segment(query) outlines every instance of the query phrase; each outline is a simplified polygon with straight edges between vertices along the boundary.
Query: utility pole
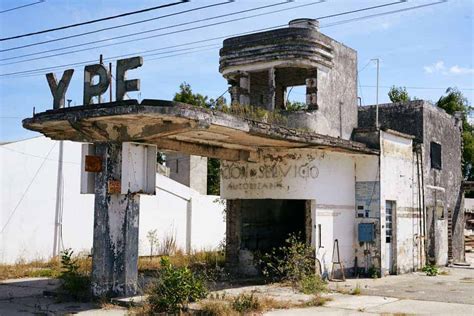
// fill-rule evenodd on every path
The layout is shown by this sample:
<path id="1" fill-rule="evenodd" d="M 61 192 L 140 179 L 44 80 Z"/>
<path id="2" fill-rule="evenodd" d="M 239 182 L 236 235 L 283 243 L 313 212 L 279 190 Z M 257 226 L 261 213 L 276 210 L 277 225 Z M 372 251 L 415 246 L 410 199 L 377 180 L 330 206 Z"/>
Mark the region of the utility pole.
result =
<path id="1" fill-rule="evenodd" d="M 59 254 L 59 240 L 60 234 L 59 236 L 60 229 L 62 225 L 63 190 L 63 141 L 59 141 L 59 148 L 58 165 L 57 180 L 56 203 L 55 213 L 54 230 L 53 254 L 53 258 Z"/>
<path id="2" fill-rule="evenodd" d="M 376 111 L 375 126 L 378 131 L 379 127 L 379 98 L 378 100 L 379 92 L 379 58 L 371 59 L 371 60 L 376 61 L 377 72 L 376 77 Z"/>

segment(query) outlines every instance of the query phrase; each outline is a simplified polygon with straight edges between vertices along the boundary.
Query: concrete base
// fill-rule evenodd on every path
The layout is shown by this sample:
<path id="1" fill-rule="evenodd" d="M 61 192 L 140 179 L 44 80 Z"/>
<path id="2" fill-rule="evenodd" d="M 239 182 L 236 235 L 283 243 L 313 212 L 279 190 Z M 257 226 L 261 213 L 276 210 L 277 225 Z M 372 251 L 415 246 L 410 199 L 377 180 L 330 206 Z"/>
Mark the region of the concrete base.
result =
<path id="1" fill-rule="evenodd" d="M 139 195 L 113 193 L 111 183 L 121 180 L 121 157 L 122 145 L 117 143 L 96 144 L 96 155 L 102 157 L 102 171 L 95 175 L 95 200 L 92 269 L 92 292 L 94 296 L 106 296 L 110 297 L 125 296 L 134 296 L 137 292 L 138 258 Z"/>

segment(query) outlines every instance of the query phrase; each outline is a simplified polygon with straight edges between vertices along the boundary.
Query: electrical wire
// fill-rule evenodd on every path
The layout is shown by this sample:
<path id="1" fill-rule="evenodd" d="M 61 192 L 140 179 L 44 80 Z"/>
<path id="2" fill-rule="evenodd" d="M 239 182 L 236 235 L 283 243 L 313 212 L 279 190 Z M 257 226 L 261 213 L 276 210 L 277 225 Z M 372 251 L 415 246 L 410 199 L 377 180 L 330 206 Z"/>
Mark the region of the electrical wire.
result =
<path id="1" fill-rule="evenodd" d="M 7 76 L 29 74 L 34 74 L 35 71 L 39 71 L 49 69 L 55 69 L 59 66 L 53 67 L 48 67 L 30 70 L 8 73 L 4 74 L 0 74 L 0 77 Z M 206 27 L 224 23 L 232 22 L 238 20 L 250 18 L 256 16 L 250 16 L 248 17 L 240 18 L 227 21 L 220 22 L 208 25 L 197 27 L 198 28 Z M 187 30 L 181 30 L 168 33 L 164 33 L 148 37 L 127 41 L 126 42 L 151 38 L 154 37 L 166 35 L 173 34 L 177 32 L 182 32 Z M 435 3 L 407 8 L 403 9 L 403 11 L 411 10 L 416 9 L 430 5 L 439 4 L 445 2 L 443 1 Z M 338 15 L 349 14 L 355 11 L 359 11 L 364 10 L 359 8 L 358 10 L 348 11 L 336 14 Z M 397 13 L 401 10 L 395 10 L 382 13 L 385 14 L 383 15 Z M 332 15 L 319 17 L 315 19 L 321 20 L 325 18 L 337 16 L 334 14 Z M 343 21 L 339 21 L 337 25 L 341 24 L 342 22 L 346 23 L 356 21 L 353 19 Z M 265 29 L 273 29 L 285 26 L 287 24 L 270 27 Z M 336 25 L 337 24 L 322 25 L 321 27 L 327 27 Z M 184 54 L 175 54 L 177 55 L 163 57 L 165 58 L 183 55 Z M 120 43 L 105 45 L 109 46 L 121 44 L 126 43 L 124 42 Z M 403 3 L 403 0 L 398 2 L 394 2 L 393 4 Z M 373 7 L 363 8 L 367 11 Z M 369 15 L 372 17 L 380 16 L 380 14 L 376 15 Z M 81 63 L 68 64 L 71 66 L 76 65 Z M 255 30 L 247 33 L 256 32 L 261 30 Z M 214 40 L 212 39 L 204 40 L 198 42 L 208 41 L 209 40 Z M 228 35 L 223 37 L 228 37 L 233 35 Z M 157 60 L 156 59 L 148 59 L 151 60 Z M 185 43 L 180 45 L 186 45 Z M 68 66 L 67 64 L 62 66 Z M 133 53 L 132 55 L 137 53 Z"/>
<path id="2" fill-rule="evenodd" d="M 182 1 L 157 6 L 135 11 L 129 12 L 124 13 L 112 16 L 101 18 L 87 21 L 73 24 L 63 26 L 49 29 L 27 33 L 26 34 L 16 35 L 4 38 L 0 38 L 0 41 L 5 41 L 25 37 L 41 34 L 52 32 L 56 31 L 75 27 L 84 25 L 93 24 L 99 22 L 110 20 L 123 17 L 137 14 L 151 11 L 181 4 L 189 1 L 187 0 L 180 0 Z M 42 2 L 44 1 L 39 1 Z"/>
<path id="3" fill-rule="evenodd" d="M 129 40 L 111 44 L 102 45 L 75 50 L 62 53 L 49 55 L 10 63 L 5 63 L 0 65 L 1 66 L 42 59 L 70 54 L 88 50 L 113 46 L 124 44 L 141 40 L 143 40 L 165 35 L 169 35 L 171 33 L 164 33 L 148 37 Z M 90 42 L 53 49 L 32 53 L 26 54 L 0 59 L 2 61 L 17 59 L 25 57 L 33 56 L 66 49 L 97 43 L 98 41 Z M 399 0 L 401 1 L 375 6 L 367 7 L 360 9 L 342 12 L 325 16 L 317 17 L 316 19 L 320 20 L 362 11 L 370 10 L 390 5 L 399 4 L 404 2 L 404 0 Z M 275 26 L 243 33 L 244 34 L 279 28 L 288 26 L 286 24 Z M 324 1 L 317 1 L 319 2 L 307 4 L 286 9 L 287 10 L 320 3 Z M 186 22 L 185 24 L 201 22 L 211 19 L 209 18 L 191 22 Z M 226 38 L 226 37 L 239 35 L 238 34 L 216 37 L 215 39 Z M 122 38 L 122 36 L 118 36 L 110 39 L 105 39 L 104 41 Z M 237 12 L 231 14 L 237 14 L 248 11 L 248 10 Z M 274 11 L 263 14 L 269 14 L 281 11 Z M 251 10 L 255 10 L 260 8 L 249 9 Z M 184 24 L 180 24 L 177 26 L 181 26 Z M 170 26 L 167 28 L 174 27 L 175 26 Z M 234 19 L 229 22 L 235 21 Z M 230 15 L 228 14 L 223 16 Z M 179 32 L 185 31 L 183 30 Z"/>
<path id="4" fill-rule="evenodd" d="M 434 87 L 422 87 L 402 86 L 408 89 L 419 90 L 446 90 L 446 88 Z M 474 91 L 474 88 L 456 88 L 460 90 L 470 91 Z M 375 88 L 378 86 L 372 85 L 361 85 L 361 87 Z M 379 88 L 386 88 L 388 89 L 392 87 L 393 86 L 385 86 L 379 85 Z"/>
<path id="5" fill-rule="evenodd" d="M 90 60 L 88 61 L 80 62 L 72 64 L 63 65 L 55 67 L 50 67 L 38 68 L 34 70 L 28 70 L 24 71 L 16 72 L 16 74 L 21 75 L 36 75 L 40 74 L 42 75 L 44 71 L 52 71 L 56 69 L 61 69 L 66 66 L 68 67 L 73 66 L 77 66 L 69 69 L 79 69 L 79 66 L 86 65 L 97 61 L 95 60 Z M 206 45 L 188 48 L 168 51 L 151 54 L 143 55 L 142 57 L 161 55 L 173 53 L 182 51 L 186 51 L 185 55 L 186 54 L 192 53 L 203 50 L 194 50 L 192 49 L 212 46 L 212 49 L 220 47 L 220 45 L 216 44 L 211 45 Z M 118 59 L 104 58 L 104 61 L 114 61 Z M 9 74 L 0 74 L 0 77 L 8 75 Z M 130 56 L 130 54 L 120 56 L 121 57 Z M 147 59 L 147 61 L 156 60 L 152 58 L 153 59 Z M 176 56 L 184 55 L 182 54 L 177 54 Z"/>
<path id="6" fill-rule="evenodd" d="M 135 41 L 140 40 L 152 38 L 165 35 L 173 34 L 179 32 L 183 32 L 187 30 L 180 30 L 173 32 L 160 34 L 148 37 L 130 40 L 122 42 L 87 48 L 79 50 L 71 51 L 60 54 L 45 56 L 36 59 L 40 59 L 46 57 L 51 57 L 68 54 L 91 49 L 113 46 Z M 190 44 L 208 41 L 234 36 L 273 29 L 279 28 L 288 26 L 284 23 L 283 25 L 279 25 L 262 29 L 255 30 L 248 32 L 236 34 L 217 37 L 209 39 L 186 43 L 174 46 L 172 47 L 182 46 Z M 364 10 L 370 10 L 381 6 L 373 6 L 355 10 L 342 12 L 325 16 L 317 17 L 318 20 L 352 13 L 357 12 Z M 214 24 L 201 26 L 196 28 L 201 28 L 211 26 L 218 24 L 233 22 L 233 21 L 250 18 L 256 16 L 252 16 L 248 17 L 240 18 L 227 21 L 220 22 Z M 44 68 L 39 68 L 41 69 L 29 70 L 20 72 L 16 72 L 4 74 L 0 74 L 0 76 L 14 75 L 27 72 L 40 70 L 44 70 Z M 70 48 L 71 47 L 64 47 L 57 49 L 41 52 L 42 53 Z M 24 55 L 20 56 L 12 57 L 4 59 L 0 59 L 0 61 L 22 57 L 26 56 Z M 403 1 L 397 1 L 390 4 L 396 4 L 403 3 Z M 75 64 L 63 65 L 64 66 L 71 66 L 76 65 L 81 63 L 73 63 Z M 299 7 L 300 6 L 284 9 L 285 10 L 293 9 Z M 265 13 L 264 14 L 274 13 L 275 11 L 271 12 Z M 28 55 L 39 54 L 39 53 L 28 54 Z M 133 53 L 128 55 L 139 54 L 137 53 Z M 165 49 L 163 48 L 159 48 L 156 50 Z M 3 64 L 0 66 L 9 65 L 7 64 Z M 54 68 L 59 68 L 56 65 Z M 53 67 L 46 67 L 49 69 Z M 36 60 L 35 58 L 30 60 Z"/>
<path id="7" fill-rule="evenodd" d="M 5 146 L 0 146 L 0 148 L 5 150 L 9 151 L 23 155 L 41 159 L 45 160 L 52 161 L 56 162 L 57 160 L 49 158 L 46 156 L 40 156 L 32 154 L 27 153 L 9 148 Z M 64 161 L 63 159 L 63 163 L 73 164 L 78 165 L 80 165 L 80 163 L 69 161 Z"/>
<path id="8" fill-rule="evenodd" d="M 197 11 L 214 7 L 226 4 L 233 3 L 228 0 L 227 2 L 223 2 L 204 6 L 173 13 L 156 17 L 138 21 L 128 23 L 115 26 L 108 27 L 101 29 L 94 30 L 77 34 L 51 39 L 44 41 L 28 44 L 10 49 L 4 50 L 6 51 L 35 46 L 64 40 L 88 35 L 101 32 L 120 28 L 139 24 L 156 20 L 164 18 Z"/>
<path id="9" fill-rule="evenodd" d="M 45 0 L 39 0 L 39 1 L 32 3 L 27 4 L 19 6 L 4 10 L 0 11 L 0 14 L 16 10 L 27 7 L 39 4 L 45 2 Z"/>
<path id="10" fill-rule="evenodd" d="M 29 61 L 59 56 L 94 49 L 113 46 L 124 44 L 141 40 L 144 40 L 157 37 L 162 35 L 158 33 L 158 35 L 141 38 L 134 39 L 110 44 L 102 45 L 74 50 L 62 53 L 28 59 L 23 61 Z M 93 42 L 89 42 L 52 49 L 37 52 L 14 56 L 6 58 L 0 59 L 2 61 L 10 60 L 39 55 L 51 52 L 63 50 L 76 47 L 80 47 L 85 45 L 89 45 L 99 42 L 94 40 Z M 320 20 L 354 13 L 364 11 L 371 10 L 390 5 L 394 5 L 404 3 L 406 0 L 402 0 L 390 3 L 382 5 L 372 6 L 359 9 L 355 10 L 347 11 L 329 15 L 317 17 L 316 19 Z M 288 26 L 285 24 L 279 25 L 254 31 L 251 32 L 256 32 Z M 323 0 L 315 3 L 306 4 L 311 5 L 323 2 Z M 234 35 L 229 35 L 227 36 L 223 36 L 218 38 L 224 38 L 230 36 L 236 36 Z M 120 36 L 111 39 L 111 40 L 121 38 Z M 8 63 L 6 64 L 2 64 L 1 66 L 10 64 L 14 63 Z M 168 35 L 166 32 L 164 35 Z M 298 6 L 294 8 L 301 7 Z M 229 22 L 236 21 L 233 20 Z"/>
<path id="11" fill-rule="evenodd" d="M 99 43 L 123 38 L 157 31 L 206 21 L 232 15 L 237 15 L 243 13 L 264 9 L 273 6 L 286 4 L 289 2 L 285 1 L 278 3 L 235 12 L 197 20 L 177 24 L 159 28 L 138 32 L 127 34 L 99 40 L 66 46 L 54 49 L 51 49 L 33 53 L 20 55 L 12 57 L 0 59 L 2 61 L 37 55 L 57 51 Z M 246 17 L 238 18 L 200 26 L 164 33 L 128 40 L 115 43 L 90 47 L 68 52 L 68 54 L 87 50 L 100 48 L 119 45 L 153 38 L 185 32 L 209 27 L 233 22 L 237 21 L 261 16 L 294 9 L 305 6 L 321 3 L 323 0 L 314 3 L 306 4 L 289 8 L 267 12 Z M 59 56 L 57 55 L 50 55 L 50 57 Z M 7 50 L 0 50 L 1 53 Z"/>
<path id="12" fill-rule="evenodd" d="M 26 189 L 23 193 L 20 199 L 17 203 L 13 210 L 10 214 L 5 224 L 2 228 L 0 232 L 1 233 L 3 233 L 6 227 L 7 227 L 11 220 L 13 216 L 16 212 L 21 203 L 24 199 L 31 186 L 34 182 L 37 176 L 47 160 L 48 157 L 56 145 L 56 143 L 55 142 L 48 152 L 46 156 L 32 178 Z"/>
<path id="13" fill-rule="evenodd" d="M 378 17 L 390 14 L 399 13 L 422 8 L 430 6 L 437 5 L 447 2 L 447 0 L 441 0 L 436 2 L 405 8 L 396 10 L 369 15 L 355 18 L 339 21 L 322 26 L 322 28 L 325 27 L 329 27 L 336 26 L 353 22 L 367 19 L 371 18 Z"/>
<path id="14" fill-rule="evenodd" d="M 212 20 L 228 16 L 236 15 L 268 8 L 287 4 L 290 3 L 286 0 L 284 1 L 268 5 L 253 8 L 234 12 L 201 19 L 188 22 L 180 23 L 169 26 L 151 29 L 132 33 L 117 36 L 98 40 L 87 43 L 83 43 L 70 46 L 68 48 L 81 46 L 86 45 L 93 43 L 97 43 L 109 41 L 117 39 L 125 38 L 138 35 L 154 32 L 161 30 L 173 28 L 186 25 Z M 45 40 L 45 42 L 41 42 L 24 45 L 0 50 L 0 52 L 4 52 L 11 51 L 39 45 L 50 42 Z M 313 3 L 309 4 L 301 5 L 303 6 L 312 5 Z"/>

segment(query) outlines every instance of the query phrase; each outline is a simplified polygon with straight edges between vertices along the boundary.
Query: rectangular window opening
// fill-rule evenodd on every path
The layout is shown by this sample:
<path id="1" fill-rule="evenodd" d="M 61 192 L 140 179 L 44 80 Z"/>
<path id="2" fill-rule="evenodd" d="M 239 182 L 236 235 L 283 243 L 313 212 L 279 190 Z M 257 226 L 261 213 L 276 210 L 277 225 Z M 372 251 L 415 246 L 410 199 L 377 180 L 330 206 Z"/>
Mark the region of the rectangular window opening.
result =
<path id="1" fill-rule="evenodd" d="M 442 149 L 440 144 L 435 142 L 431 142 L 430 147 L 430 154 L 431 164 L 431 168 L 441 170 L 442 168 L 442 162 L 441 151 Z"/>
<path id="2" fill-rule="evenodd" d="M 318 248 L 322 248 L 322 241 L 321 224 L 318 224 Z"/>

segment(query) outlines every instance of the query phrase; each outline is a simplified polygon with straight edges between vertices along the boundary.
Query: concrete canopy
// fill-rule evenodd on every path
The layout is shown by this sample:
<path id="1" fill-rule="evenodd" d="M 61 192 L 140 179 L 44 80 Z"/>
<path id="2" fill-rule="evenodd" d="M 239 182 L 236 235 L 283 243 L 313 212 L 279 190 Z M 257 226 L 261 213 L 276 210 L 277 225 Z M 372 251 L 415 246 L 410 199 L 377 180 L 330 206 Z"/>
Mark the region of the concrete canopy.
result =
<path id="1" fill-rule="evenodd" d="M 353 153 L 378 154 L 377 150 L 367 148 L 365 144 L 272 124 L 254 121 L 218 111 L 201 108 L 186 104 L 169 101 L 145 99 L 140 103 L 135 100 L 131 100 L 87 106 L 79 106 L 45 111 L 23 121 L 23 126 L 28 129 L 39 132 L 55 140 L 67 140 L 98 143 L 103 142 L 139 142 L 155 144 L 161 149 L 233 161 L 258 161 L 265 150 L 285 150 L 293 148 L 316 148 Z"/>

